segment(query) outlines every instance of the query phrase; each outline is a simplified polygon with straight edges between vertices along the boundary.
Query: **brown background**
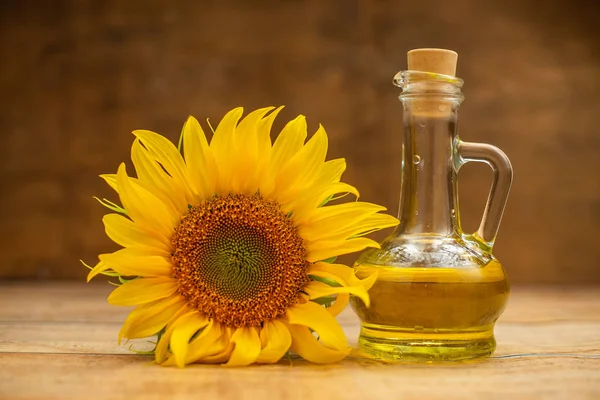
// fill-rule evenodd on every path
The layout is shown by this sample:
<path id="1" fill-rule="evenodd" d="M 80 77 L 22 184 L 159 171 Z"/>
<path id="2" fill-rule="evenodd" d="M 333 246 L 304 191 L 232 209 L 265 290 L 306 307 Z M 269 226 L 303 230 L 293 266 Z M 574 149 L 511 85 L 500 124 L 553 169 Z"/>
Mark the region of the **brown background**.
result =
<path id="1" fill-rule="evenodd" d="M 286 104 L 281 120 L 303 113 L 308 117 L 311 131 L 322 122 L 330 136 L 330 158 L 345 156 L 349 164 L 345 180 L 358 186 L 364 200 L 382 203 L 396 214 L 400 173 L 400 143 L 401 109 L 391 79 L 397 71 L 406 67 L 405 52 L 414 47 L 446 47 L 459 51 L 458 75 L 466 80 L 464 91 L 467 99 L 461 110 L 461 136 L 466 140 L 492 143 L 504 149 L 514 163 L 515 181 L 495 251 L 507 268 L 512 282 L 600 282 L 600 134 L 597 123 L 600 112 L 600 8 L 597 1 L 389 1 L 108 1 L 1 1 L 0 12 L 0 132 L 2 140 L 0 155 L 0 278 L 82 278 L 86 272 L 76 261 L 80 258 L 93 262 L 96 254 L 116 248 L 105 238 L 100 219 L 105 211 L 91 196 L 113 196 L 96 175 L 115 171 L 119 162 L 128 158 L 134 128 L 157 130 L 175 140 L 188 113 L 217 122 L 227 110 L 241 104 L 249 110 L 260 106 Z M 464 225 L 471 230 L 476 229 L 487 194 L 492 172 L 479 165 L 470 165 L 461 172 L 461 210 Z"/>

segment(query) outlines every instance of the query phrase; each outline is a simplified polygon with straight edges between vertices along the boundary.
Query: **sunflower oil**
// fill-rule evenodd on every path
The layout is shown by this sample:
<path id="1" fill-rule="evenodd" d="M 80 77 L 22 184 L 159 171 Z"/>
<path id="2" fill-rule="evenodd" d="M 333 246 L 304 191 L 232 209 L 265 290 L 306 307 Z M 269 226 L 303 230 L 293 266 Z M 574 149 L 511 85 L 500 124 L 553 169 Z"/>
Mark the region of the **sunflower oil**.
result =
<path id="1" fill-rule="evenodd" d="M 494 324 L 503 311 L 508 300 L 509 286 L 501 264 L 494 259 L 486 265 L 479 267 L 449 268 L 401 267 L 361 264 L 354 265 L 357 275 L 362 278 L 378 272 L 379 278 L 369 292 L 371 301 L 369 309 L 359 298 L 351 298 L 352 305 L 361 320 L 360 349 L 372 356 L 389 361 L 459 361 L 489 356 L 496 346 L 493 330 Z"/>

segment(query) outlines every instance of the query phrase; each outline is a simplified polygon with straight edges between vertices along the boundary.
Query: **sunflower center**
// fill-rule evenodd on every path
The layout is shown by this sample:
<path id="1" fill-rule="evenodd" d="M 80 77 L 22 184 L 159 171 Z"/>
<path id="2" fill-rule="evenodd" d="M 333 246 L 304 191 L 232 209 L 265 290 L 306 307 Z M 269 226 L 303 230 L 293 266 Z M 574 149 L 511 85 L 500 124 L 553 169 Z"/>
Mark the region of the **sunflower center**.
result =
<path id="1" fill-rule="evenodd" d="M 173 236 L 173 256 L 174 274 L 180 283 L 179 290 L 191 306 L 224 325 L 235 327 L 258 326 L 265 322 L 282 316 L 289 306 L 297 302 L 301 291 L 308 281 L 306 254 L 303 242 L 290 218 L 281 212 L 277 202 L 262 199 L 258 194 L 253 196 L 237 194 L 223 197 L 215 197 L 190 208 L 189 212 L 182 219 Z"/>

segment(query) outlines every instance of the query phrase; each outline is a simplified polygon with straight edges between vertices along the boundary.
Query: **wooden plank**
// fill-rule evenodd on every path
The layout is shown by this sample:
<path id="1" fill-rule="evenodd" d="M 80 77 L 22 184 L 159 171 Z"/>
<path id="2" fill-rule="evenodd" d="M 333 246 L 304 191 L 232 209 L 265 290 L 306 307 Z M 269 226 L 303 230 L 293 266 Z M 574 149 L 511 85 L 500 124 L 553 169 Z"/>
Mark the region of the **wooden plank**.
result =
<path id="1" fill-rule="evenodd" d="M 80 282 L 54 282 L 50 283 L 12 282 L 0 282 L 0 321 L 77 321 L 122 322 L 131 308 L 111 306 L 106 303 L 106 299 L 114 287 L 105 282 L 95 282 L 88 284 Z M 600 286 L 568 286 L 564 287 L 548 286 L 515 286 L 512 290 L 507 308 L 500 320 L 511 322 L 522 322 L 560 320 L 600 321 Z"/>
<path id="2" fill-rule="evenodd" d="M 452 365 L 388 365 L 353 357 L 335 365 L 321 366 L 293 360 L 294 369 L 285 360 L 274 366 L 257 366 L 241 369 L 229 369 L 216 366 L 196 366 L 183 370 L 151 366 L 151 358 L 133 354 L 124 346 L 117 346 L 116 335 L 129 309 L 107 305 L 105 300 L 112 287 L 106 284 L 53 283 L 2 283 L 0 287 L 0 399 L 104 399 L 158 398 L 249 399 L 267 397 L 280 399 L 424 398 L 457 399 L 472 396 L 478 398 L 600 398 L 600 291 L 597 287 L 579 288 L 515 288 L 507 310 L 496 326 L 498 349 L 494 357 L 484 362 Z M 358 319 L 348 308 L 338 317 L 351 343 L 355 345 L 359 330 Z M 139 350 L 152 345 L 145 340 L 133 342 Z"/>
<path id="3" fill-rule="evenodd" d="M 135 340 L 121 346 L 117 345 L 117 336 L 121 323 L 57 322 L 0 322 L 0 352 L 14 352 L 57 353 L 128 354 L 130 346 L 137 350 L 147 350 L 153 347 L 151 339 Z M 588 353 L 593 352 L 600 354 L 600 322 L 515 323 L 507 322 L 499 322 L 496 327 L 496 336 L 498 344 L 496 355 L 501 356 L 520 354 Z M 359 331 L 359 324 L 349 309 L 342 314 L 342 325 L 351 345 L 355 347 Z"/>
<path id="4" fill-rule="evenodd" d="M 600 359 L 555 358 L 492 360 L 483 363 L 451 366 L 404 365 L 383 365 L 372 363 L 347 361 L 336 365 L 321 366 L 295 361 L 292 365 L 258 366 L 236 369 L 211 366 L 193 366 L 182 370 L 148 365 L 145 357 L 116 355 L 66 355 L 18 354 L 0 354 L 0 398 L 16 400 L 25 399 L 130 399 L 134 398 L 153 399 L 218 399 L 222 400 L 287 399 L 364 399 L 425 398 L 429 399 L 500 398 L 522 399 L 541 398 L 596 399 L 600 397 Z"/>
<path id="5" fill-rule="evenodd" d="M 114 287 L 106 282 L 95 282 L 87 284 L 83 282 L 0 282 L 0 321 L 85 321 L 108 322 L 122 322 L 129 312 L 130 307 L 115 307 L 107 304 L 106 299 Z"/>

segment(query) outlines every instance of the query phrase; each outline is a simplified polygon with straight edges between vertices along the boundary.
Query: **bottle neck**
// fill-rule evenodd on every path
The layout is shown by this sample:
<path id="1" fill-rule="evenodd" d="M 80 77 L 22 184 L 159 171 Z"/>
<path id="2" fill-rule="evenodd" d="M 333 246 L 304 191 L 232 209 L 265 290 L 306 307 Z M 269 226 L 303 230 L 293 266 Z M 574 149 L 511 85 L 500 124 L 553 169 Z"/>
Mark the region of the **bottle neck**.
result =
<path id="1" fill-rule="evenodd" d="M 453 160 L 457 135 L 458 112 L 459 100 L 429 96 L 414 95 L 400 97 L 404 106 L 402 141 L 402 174 L 399 213 L 400 224 L 397 231 L 400 234 L 431 234 L 449 236 L 459 232 L 458 217 L 457 178 Z"/>

